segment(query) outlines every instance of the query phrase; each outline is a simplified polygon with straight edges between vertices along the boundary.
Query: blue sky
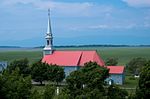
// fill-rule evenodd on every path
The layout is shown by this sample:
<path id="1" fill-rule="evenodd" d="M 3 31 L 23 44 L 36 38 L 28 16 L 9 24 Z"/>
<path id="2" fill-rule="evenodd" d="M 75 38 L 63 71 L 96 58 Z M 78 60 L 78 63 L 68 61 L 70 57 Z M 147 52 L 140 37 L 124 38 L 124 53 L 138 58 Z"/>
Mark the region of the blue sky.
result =
<path id="1" fill-rule="evenodd" d="M 79 44 L 77 45 L 88 44 L 132 44 L 130 45 L 137 44 L 150 44 L 150 0 L 0 0 L 0 46 L 38 46 L 46 44 L 44 39 L 47 28 L 47 9 L 51 7 L 51 18 L 52 30 L 54 38 L 54 45 L 74 45 Z"/>

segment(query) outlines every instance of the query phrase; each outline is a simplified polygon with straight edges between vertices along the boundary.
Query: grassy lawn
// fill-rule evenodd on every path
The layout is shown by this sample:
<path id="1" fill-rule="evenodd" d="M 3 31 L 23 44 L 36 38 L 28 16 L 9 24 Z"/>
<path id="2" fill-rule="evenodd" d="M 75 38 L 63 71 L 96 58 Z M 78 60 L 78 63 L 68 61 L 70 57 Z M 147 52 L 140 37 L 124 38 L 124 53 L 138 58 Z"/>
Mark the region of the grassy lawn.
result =
<path id="1" fill-rule="evenodd" d="M 135 78 L 131 76 L 126 76 L 125 80 L 125 84 L 121 87 L 132 88 L 136 88 L 136 87 L 138 84 L 138 78 Z"/>
<path id="2" fill-rule="evenodd" d="M 125 83 L 119 87 L 123 89 L 124 89 L 130 94 L 135 92 L 136 90 L 136 88 L 138 84 L 138 78 L 134 78 L 133 76 L 126 76 L 125 79 Z"/>
<path id="3" fill-rule="evenodd" d="M 42 96 L 45 90 L 45 86 L 41 86 L 33 85 L 32 90 L 32 91 L 37 90 L 41 96 Z M 58 99 L 58 96 L 56 95 L 55 94 L 54 99 Z M 60 93 L 61 91 L 63 87 L 63 86 L 58 87 L 60 88 Z"/>
<path id="4" fill-rule="evenodd" d="M 40 94 L 44 93 L 45 87 L 46 86 L 40 86 L 34 85 L 32 88 L 32 90 L 37 90 Z"/>

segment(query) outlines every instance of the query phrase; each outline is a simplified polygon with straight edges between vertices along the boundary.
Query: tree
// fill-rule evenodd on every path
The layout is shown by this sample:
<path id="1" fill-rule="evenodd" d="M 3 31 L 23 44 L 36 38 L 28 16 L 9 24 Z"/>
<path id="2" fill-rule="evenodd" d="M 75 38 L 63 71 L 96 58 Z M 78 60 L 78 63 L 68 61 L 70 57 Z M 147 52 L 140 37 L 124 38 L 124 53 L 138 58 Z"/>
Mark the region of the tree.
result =
<path id="1" fill-rule="evenodd" d="M 43 63 L 40 61 L 35 63 L 34 63 L 31 68 L 32 72 L 31 70 L 31 76 L 34 81 L 39 82 L 40 82 L 41 85 L 44 80 L 47 80 L 47 68 L 49 65 L 45 63 Z"/>
<path id="2" fill-rule="evenodd" d="M 88 98 L 99 99 L 99 97 L 103 98 L 105 93 L 104 87 L 105 83 L 105 79 L 109 76 L 109 70 L 107 68 L 100 66 L 95 62 L 87 62 L 89 63 L 85 63 L 84 67 L 77 71 L 72 72 L 66 79 L 67 86 L 66 87 L 64 90 L 64 92 L 67 92 L 63 94 L 69 94 L 68 97 L 70 96 L 71 99 L 75 99 L 75 98 L 79 99 L 85 97 L 83 98 Z"/>
<path id="3" fill-rule="evenodd" d="M 147 61 L 145 58 L 137 57 L 139 58 L 134 58 L 130 61 L 129 62 L 127 65 L 127 69 L 133 74 L 137 73 L 138 74 L 139 74 L 142 68 L 142 67 L 146 65 Z"/>
<path id="4" fill-rule="evenodd" d="M 88 83 L 85 84 L 89 87 L 94 88 L 92 87 L 97 88 L 99 88 L 97 89 L 103 90 L 103 85 L 105 85 L 105 80 L 108 76 L 109 78 L 109 69 L 108 69 L 105 67 L 100 66 L 95 62 L 87 62 L 89 63 L 85 63 L 84 67 L 80 70 L 85 74 L 86 79 L 85 77 L 86 80 L 84 81 Z"/>
<path id="5" fill-rule="evenodd" d="M 136 91 L 136 98 L 139 99 L 148 99 L 146 98 L 150 97 L 150 65 L 148 62 L 147 64 L 142 70 L 140 74 L 140 76 L 137 90 Z"/>
<path id="6" fill-rule="evenodd" d="M 18 73 L 20 72 L 19 69 L 20 68 L 16 68 L 11 74 L 9 73 L 7 72 L 9 71 L 3 71 L 5 72 L 1 75 L 0 75 L 1 77 L 0 78 L 3 83 L 4 84 L 0 85 L 1 86 L 1 90 L 2 96 L 4 99 L 6 98 L 7 99 L 28 99 L 30 97 L 32 84 L 31 83 L 31 79 L 28 75 L 28 77 L 24 77 Z"/>
<path id="7" fill-rule="evenodd" d="M 10 64 L 7 69 L 9 72 L 9 73 L 13 73 L 11 72 L 17 68 L 19 68 L 20 71 L 18 72 L 21 74 L 23 74 L 23 76 L 27 76 L 31 73 L 30 72 L 29 62 L 27 58 L 23 59 L 17 60 L 15 60 L 12 62 Z"/>
<path id="8" fill-rule="evenodd" d="M 3 79 L 3 77 L 1 73 L 0 75 L 0 99 L 5 99 L 5 94 L 3 90 L 3 87 L 5 83 Z"/>
<path id="9" fill-rule="evenodd" d="M 28 99 L 42 99 L 42 95 L 44 94 L 42 94 L 38 91 L 37 90 L 33 90 L 31 93 L 30 98 Z"/>
<path id="10" fill-rule="evenodd" d="M 107 99 L 126 99 L 126 95 L 127 97 L 128 95 L 127 91 L 119 88 L 118 86 L 114 85 L 110 85 L 108 88 Z"/>
<path id="11" fill-rule="evenodd" d="M 65 77 L 65 73 L 63 68 L 55 64 L 56 65 L 52 65 L 52 64 L 48 66 L 47 73 L 48 80 L 52 81 L 57 83 L 57 86 L 59 81 L 60 83 Z"/>
<path id="12" fill-rule="evenodd" d="M 108 58 L 105 63 L 107 67 L 108 66 L 116 66 L 118 63 L 118 59 L 116 58 Z"/>
<path id="13" fill-rule="evenodd" d="M 45 88 L 44 95 L 43 93 L 44 99 L 53 99 L 53 98 L 55 95 L 55 91 L 56 87 L 52 85 L 46 85 Z"/>
<path id="14" fill-rule="evenodd" d="M 45 80 L 49 81 L 47 80 L 55 82 L 58 84 L 58 82 L 61 82 L 65 77 L 64 69 L 57 65 L 50 65 L 46 63 L 44 63 L 40 61 L 35 63 L 34 63 L 31 68 L 32 70 L 31 75 L 33 80 L 37 82 L 40 82 L 42 85 L 42 82 Z"/>

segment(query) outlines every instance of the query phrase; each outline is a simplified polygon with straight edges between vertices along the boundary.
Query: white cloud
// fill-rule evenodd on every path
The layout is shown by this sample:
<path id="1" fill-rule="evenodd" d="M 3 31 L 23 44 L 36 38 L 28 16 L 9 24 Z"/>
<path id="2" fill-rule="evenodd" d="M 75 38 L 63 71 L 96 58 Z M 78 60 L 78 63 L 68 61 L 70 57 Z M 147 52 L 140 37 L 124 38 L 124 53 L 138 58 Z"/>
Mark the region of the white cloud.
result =
<path id="1" fill-rule="evenodd" d="M 0 2 L 4 5 L 13 5 L 11 6 L 18 4 L 31 4 L 36 7 L 42 9 L 49 9 L 47 8 L 56 9 L 63 9 L 70 8 L 83 9 L 87 8 L 93 5 L 92 4 L 92 3 L 85 2 L 81 3 L 75 3 L 61 2 L 56 2 L 52 0 L 47 1 L 45 0 L 46 1 L 40 0 L 3 0 L 1 1 Z"/>
<path id="2" fill-rule="evenodd" d="M 135 7 L 150 7 L 150 0 L 122 0 L 125 2 L 130 6 Z"/>
<path id="3" fill-rule="evenodd" d="M 91 26 L 88 28 L 93 29 L 106 29 L 110 27 L 110 26 L 102 24 L 100 25 Z"/>
<path id="4" fill-rule="evenodd" d="M 40 0 L 2 0 L 2 2 L 1 0 L 2 4 L 7 5 L 14 5 L 20 3 L 25 4 L 32 3 Z"/>
<path id="5" fill-rule="evenodd" d="M 42 9 L 44 9 L 51 8 L 53 12 L 54 11 L 57 15 L 75 16 L 79 16 L 77 17 L 84 16 L 103 16 L 107 14 L 112 12 L 113 8 L 109 6 L 99 5 L 93 3 L 87 2 L 80 3 L 78 2 L 71 3 L 67 2 L 37 2 L 34 4 L 37 8 Z"/>
<path id="6" fill-rule="evenodd" d="M 112 7 L 108 6 L 100 5 L 89 2 L 72 2 L 74 3 L 68 2 L 57 2 L 53 0 L 48 0 L 50 1 L 46 0 L 45 1 L 41 0 L 2 0 L 1 2 L 0 0 L 0 5 L 2 4 L 6 7 L 11 9 L 11 7 L 16 6 L 19 4 L 29 4 L 36 8 L 41 9 L 45 9 L 43 10 L 50 8 L 51 8 L 52 11 L 58 15 L 76 16 L 80 17 L 81 16 L 90 16 L 105 15 L 113 11 Z"/>
<path id="7" fill-rule="evenodd" d="M 143 27 L 147 27 L 145 25 L 132 23 L 125 23 L 127 24 L 123 23 L 121 24 L 117 23 L 115 24 L 99 24 L 95 25 L 83 26 L 73 26 L 68 29 L 75 31 L 89 30 L 87 29 L 96 30 L 101 30 L 106 29 L 104 30 L 109 30 L 114 29 L 112 30 L 125 29 L 131 29 Z"/>
<path id="8" fill-rule="evenodd" d="M 54 2 L 50 1 L 52 2 L 38 2 L 34 3 L 34 7 L 35 6 L 40 9 L 46 9 L 50 8 L 56 12 L 54 13 L 58 13 L 64 15 L 65 13 L 65 15 L 80 16 L 88 16 L 89 12 L 88 14 L 89 8 L 90 10 L 93 6 L 93 4 L 91 3 L 86 2 L 84 3 L 70 3 L 58 2 Z"/>
<path id="9" fill-rule="evenodd" d="M 110 29 L 110 26 L 106 24 L 107 25 L 103 24 L 98 24 L 100 25 L 88 25 L 84 26 L 86 25 L 82 26 L 71 26 L 70 25 L 69 30 L 75 31 L 78 31 L 90 29 L 94 30 L 99 29 Z"/>

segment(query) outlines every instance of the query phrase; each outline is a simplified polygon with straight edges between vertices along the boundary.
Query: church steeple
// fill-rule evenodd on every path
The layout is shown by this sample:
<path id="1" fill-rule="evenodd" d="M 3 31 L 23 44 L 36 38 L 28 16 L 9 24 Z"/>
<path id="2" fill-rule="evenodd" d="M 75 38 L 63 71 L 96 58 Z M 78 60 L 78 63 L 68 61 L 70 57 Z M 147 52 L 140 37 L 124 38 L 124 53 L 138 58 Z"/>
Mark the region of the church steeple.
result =
<path id="1" fill-rule="evenodd" d="M 45 55 L 52 54 L 53 50 L 53 38 L 51 28 L 50 15 L 50 9 L 48 9 L 48 20 L 47 31 L 45 39 L 46 39 L 46 44 L 43 50 L 43 54 Z"/>
<path id="2" fill-rule="evenodd" d="M 50 9 L 48 9 L 48 25 L 47 30 L 47 34 L 52 34 L 51 28 L 50 15 Z"/>

